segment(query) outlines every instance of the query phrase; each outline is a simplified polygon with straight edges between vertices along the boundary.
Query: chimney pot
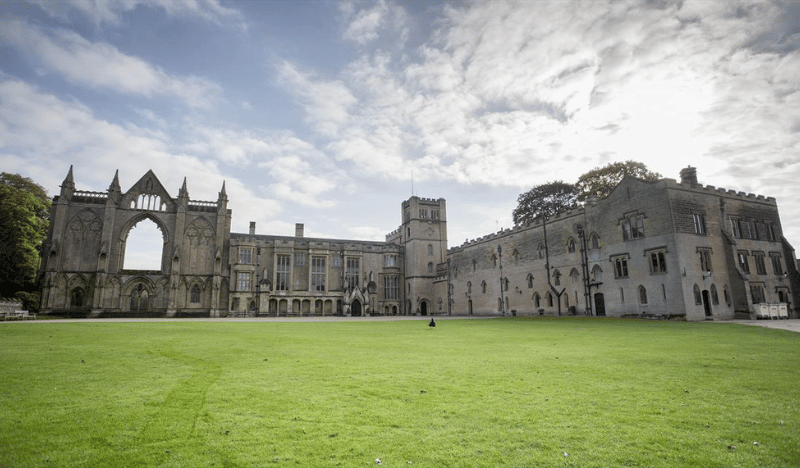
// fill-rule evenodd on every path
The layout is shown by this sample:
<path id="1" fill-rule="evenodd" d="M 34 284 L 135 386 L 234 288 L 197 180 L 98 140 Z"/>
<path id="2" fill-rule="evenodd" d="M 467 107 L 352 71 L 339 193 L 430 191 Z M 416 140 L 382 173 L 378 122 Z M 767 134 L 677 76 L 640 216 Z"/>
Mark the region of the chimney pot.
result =
<path id="1" fill-rule="evenodd" d="M 681 179 L 681 184 L 687 184 L 693 186 L 698 185 L 697 174 L 697 169 L 691 166 L 687 166 L 689 167 L 682 169 L 680 173 Z"/>
<path id="2" fill-rule="evenodd" d="M 302 223 L 296 223 L 295 228 L 295 237 L 301 238 L 304 237 L 304 224 Z"/>
<path id="3" fill-rule="evenodd" d="M 249 233 L 251 235 L 255 235 L 256 223 L 257 222 L 250 222 Z"/>

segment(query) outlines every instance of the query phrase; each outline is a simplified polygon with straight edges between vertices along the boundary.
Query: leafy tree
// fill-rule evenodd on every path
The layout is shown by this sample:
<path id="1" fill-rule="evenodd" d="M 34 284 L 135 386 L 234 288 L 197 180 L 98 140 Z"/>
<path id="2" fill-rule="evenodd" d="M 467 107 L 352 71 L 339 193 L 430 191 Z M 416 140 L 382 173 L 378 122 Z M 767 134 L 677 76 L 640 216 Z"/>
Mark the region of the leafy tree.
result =
<path id="1" fill-rule="evenodd" d="M 30 179 L 17 174 L 0 173 L 0 297 L 17 297 L 23 300 L 23 306 L 37 309 L 36 279 L 40 261 L 40 247 L 47 234 L 49 214 L 51 203 L 45 189 L 35 183 Z"/>
<path id="2" fill-rule="evenodd" d="M 629 160 L 625 162 L 614 162 L 600 168 L 596 168 L 580 176 L 575 186 L 579 192 L 579 198 L 582 202 L 590 196 L 594 196 L 598 198 L 603 198 L 609 195 L 614 188 L 618 185 L 625 176 L 630 176 L 649 181 L 655 181 L 663 178 L 660 174 L 651 171 L 642 163 Z"/>
<path id="3" fill-rule="evenodd" d="M 515 225 L 527 224 L 542 218 L 546 218 L 561 212 L 576 208 L 578 204 L 578 192 L 575 186 L 561 181 L 555 181 L 536 186 L 518 197 L 518 205 L 512 214 Z"/>

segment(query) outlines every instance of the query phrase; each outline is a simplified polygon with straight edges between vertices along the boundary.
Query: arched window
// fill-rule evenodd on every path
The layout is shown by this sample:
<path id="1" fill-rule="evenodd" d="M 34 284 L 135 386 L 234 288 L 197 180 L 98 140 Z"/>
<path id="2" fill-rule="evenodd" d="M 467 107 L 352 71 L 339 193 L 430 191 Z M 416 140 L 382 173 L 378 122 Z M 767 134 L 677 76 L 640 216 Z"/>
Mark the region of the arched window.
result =
<path id="1" fill-rule="evenodd" d="M 702 297 L 701 292 L 699 287 L 696 283 L 693 288 L 694 298 L 696 306 L 697 305 L 701 305 L 702 303 Z"/>
<path id="2" fill-rule="evenodd" d="M 590 248 L 595 249 L 599 248 L 599 237 L 596 233 L 592 233 L 590 242 L 592 247 Z"/>
<path id="3" fill-rule="evenodd" d="M 599 265 L 595 265 L 592 269 L 592 280 L 595 282 L 602 282 L 602 273 L 603 273 L 601 268 Z"/>
<path id="4" fill-rule="evenodd" d="M 577 284 L 579 281 L 579 276 L 580 276 L 577 269 L 573 268 L 571 272 L 570 271 L 570 276 L 573 284 Z"/>
<path id="5" fill-rule="evenodd" d="M 148 309 L 148 303 L 149 295 L 147 291 L 141 283 L 131 292 L 130 303 L 130 311 L 143 311 Z"/>
<path id="6" fill-rule="evenodd" d="M 538 253 L 538 258 L 540 259 L 544 259 L 545 255 L 545 249 L 543 244 L 539 244 L 537 251 Z"/>
<path id="7" fill-rule="evenodd" d="M 712 302 L 715 306 L 719 304 L 719 300 L 718 293 L 716 287 L 712 283 L 710 290 Z"/>
<path id="8" fill-rule="evenodd" d="M 554 303 L 553 299 L 553 295 L 549 292 L 546 294 L 546 298 L 548 306 L 549 307 L 553 307 Z"/>
<path id="9" fill-rule="evenodd" d="M 724 285 L 723 289 L 723 293 L 726 304 L 726 305 L 730 306 L 731 305 L 731 301 L 729 291 L 727 285 Z"/>
<path id="10" fill-rule="evenodd" d="M 532 289 L 533 285 L 533 281 L 534 279 L 533 275 L 529 273 L 527 276 L 526 280 L 527 282 L 527 287 L 530 289 Z"/>
<path id="11" fill-rule="evenodd" d="M 491 259 L 494 268 L 495 267 L 496 269 L 497 265 L 497 256 L 494 254 L 492 254 Z"/>
<path id="12" fill-rule="evenodd" d="M 201 293 L 200 287 L 196 284 L 191 288 L 190 302 L 193 304 L 198 304 L 200 303 Z"/>
<path id="13" fill-rule="evenodd" d="M 71 308 L 82 308 L 84 305 L 84 299 L 85 293 L 82 288 L 74 288 L 70 295 L 70 304 Z"/>
<path id="14" fill-rule="evenodd" d="M 560 284 L 560 278 L 561 274 L 558 269 L 553 272 L 553 281 L 554 285 L 559 286 Z"/>
<path id="15" fill-rule="evenodd" d="M 485 281 L 482 281 L 481 284 L 481 289 L 483 294 L 486 294 L 487 289 L 487 285 Z"/>
<path id="16" fill-rule="evenodd" d="M 567 247 L 568 253 L 574 253 L 576 249 L 575 244 L 575 242 L 573 238 L 569 238 L 568 242 L 567 243 Z"/>
<path id="17" fill-rule="evenodd" d="M 533 294 L 534 305 L 536 308 L 540 308 L 541 306 L 541 299 L 538 293 L 539 292 Z"/>
<path id="18" fill-rule="evenodd" d="M 477 262 L 476 260 L 472 260 L 472 266 L 473 272 L 475 272 L 477 268 Z"/>
<path id="19" fill-rule="evenodd" d="M 472 292 L 472 287 L 471 282 L 468 282 L 467 285 L 467 293 L 471 294 Z"/>
<path id="20" fill-rule="evenodd" d="M 430 244 L 428 244 L 427 249 L 428 255 L 433 255 L 433 246 Z"/>
<path id="21" fill-rule="evenodd" d="M 509 281 L 506 277 L 503 281 L 503 283 L 504 291 L 508 291 L 509 287 Z"/>
<path id="22" fill-rule="evenodd" d="M 427 265 L 427 269 L 428 273 L 433 273 L 433 263 L 431 262 L 430 261 Z"/>
<path id="23" fill-rule="evenodd" d="M 644 286 L 640 285 L 638 289 L 639 301 L 640 304 L 647 304 L 647 294 L 646 290 Z"/>

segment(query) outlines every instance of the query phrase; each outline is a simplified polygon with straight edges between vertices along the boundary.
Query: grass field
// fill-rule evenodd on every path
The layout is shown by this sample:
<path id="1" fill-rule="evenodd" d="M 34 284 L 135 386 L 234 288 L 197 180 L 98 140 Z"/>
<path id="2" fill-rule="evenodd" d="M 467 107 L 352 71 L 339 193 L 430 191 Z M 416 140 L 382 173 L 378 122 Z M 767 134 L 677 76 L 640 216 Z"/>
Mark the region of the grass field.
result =
<path id="1" fill-rule="evenodd" d="M 376 466 L 407 467 L 625 467 L 800 467 L 800 334 L 740 325 L 569 318 L 549 319 L 442 320 L 432 330 L 423 321 L 300 323 L 174 323 L 12 323 L 0 325 L 0 467 L 134 467 Z"/>

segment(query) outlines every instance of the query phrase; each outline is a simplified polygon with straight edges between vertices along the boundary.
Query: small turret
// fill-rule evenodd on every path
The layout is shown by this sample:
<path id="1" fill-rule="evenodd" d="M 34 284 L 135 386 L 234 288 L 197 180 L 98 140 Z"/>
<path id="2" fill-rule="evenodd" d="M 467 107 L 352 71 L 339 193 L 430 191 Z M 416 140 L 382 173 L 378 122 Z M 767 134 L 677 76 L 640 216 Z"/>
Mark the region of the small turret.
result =
<path id="1" fill-rule="evenodd" d="M 75 189 L 73 174 L 73 166 L 70 164 L 70 168 L 66 177 L 61 186 L 60 198 L 68 201 L 70 200 Z"/>
<path id="2" fill-rule="evenodd" d="M 108 203 L 117 203 L 121 196 L 121 187 L 119 182 L 118 171 L 117 170 L 113 179 L 108 189 Z"/>

